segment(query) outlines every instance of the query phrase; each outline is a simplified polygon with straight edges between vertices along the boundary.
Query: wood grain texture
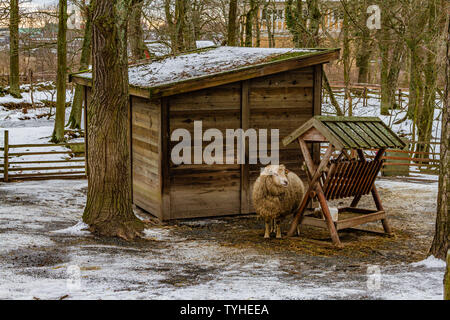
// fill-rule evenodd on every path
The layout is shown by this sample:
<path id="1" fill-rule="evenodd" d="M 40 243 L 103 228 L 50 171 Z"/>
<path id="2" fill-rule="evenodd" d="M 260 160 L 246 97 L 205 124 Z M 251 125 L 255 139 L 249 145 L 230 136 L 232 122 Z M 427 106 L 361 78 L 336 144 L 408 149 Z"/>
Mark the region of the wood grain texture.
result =
<path id="1" fill-rule="evenodd" d="M 156 100 L 152 101 L 136 97 L 132 97 L 131 104 L 131 120 L 132 164 L 133 188 L 133 201 L 135 205 L 160 218 L 162 217 L 160 183 L 161 179 L 159 157 L 160 152 L 159 147 L 160 143 L 159 134 L 160 130 L 161 100 Z"/>

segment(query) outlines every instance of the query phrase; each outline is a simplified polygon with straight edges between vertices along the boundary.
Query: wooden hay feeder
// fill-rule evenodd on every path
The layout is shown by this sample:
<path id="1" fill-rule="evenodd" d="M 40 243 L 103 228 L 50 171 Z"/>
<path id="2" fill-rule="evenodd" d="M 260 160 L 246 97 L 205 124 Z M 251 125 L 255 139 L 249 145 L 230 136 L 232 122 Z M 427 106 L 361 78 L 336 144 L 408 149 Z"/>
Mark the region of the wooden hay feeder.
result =
<path id="1" fill-rule="evenodd" d="M 315 116 L 284 139 L 282 143 L 286 146 L 297 140 L 304 158 L 309 185 L 308 189 L 297 213 L 294 218 L 288 235 L 292 236 L 300 224 L 328 229 L 334 245 L 341 246 L 338 231 L 381 220 L 385 233 L 390 234 L 391 232 L 385 211 L 375 185 L 376 178 L 383 164 L 382 156 L 387 148 L 403 148 L 406 144 L 378 118 L 340 117 Z M 339 216 L 350 212 L 354 217 L 333 221 L 327 200 L 353 198 L 350 207 L 339 208 Z M 329 143 L 328 147 L 320 163 L 314 163 L 307 143 Z M 313 217 L 306 214 L 306 209 L 312 200 L 318 200 L 323 213 L 323 219 Z M 371 193 L 377 209 L 372 210 L 356 208 L 362 196 Z M 373 160 L 368 160 L 362 150 L 377 150 Z M 332 158 L 334 151 L 339 151 L 338 157 Z M 356 150 L 357 157 L 352 157 Z"/>

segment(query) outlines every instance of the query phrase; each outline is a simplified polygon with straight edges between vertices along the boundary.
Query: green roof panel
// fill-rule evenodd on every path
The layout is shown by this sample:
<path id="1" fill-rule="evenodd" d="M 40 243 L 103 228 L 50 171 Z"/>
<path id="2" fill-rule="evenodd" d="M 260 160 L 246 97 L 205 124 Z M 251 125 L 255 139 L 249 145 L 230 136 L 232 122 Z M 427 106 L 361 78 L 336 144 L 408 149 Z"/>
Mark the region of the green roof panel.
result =
<path id="1" fill-rule="evenodd" d="M 291 143 L 295 140 L 300 137 L 313 127 L 319 131 L 323 136 L 333 138 L 329 141 L 339 149 L 369 149 L 404 148 L 405 144 L 389 127 L 384 124 L 380 118 L 376 117 L 342 117 L 316 116 L 282 140 L 285 146 Z"/>

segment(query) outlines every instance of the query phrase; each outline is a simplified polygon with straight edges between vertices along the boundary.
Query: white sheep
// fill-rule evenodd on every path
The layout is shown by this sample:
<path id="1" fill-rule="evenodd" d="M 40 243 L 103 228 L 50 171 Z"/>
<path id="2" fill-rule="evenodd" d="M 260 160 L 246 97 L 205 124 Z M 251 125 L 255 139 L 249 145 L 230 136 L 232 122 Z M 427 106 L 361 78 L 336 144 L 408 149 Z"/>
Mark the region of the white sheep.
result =
<path id="1" fill-rule="evenodd" d="M 281 238 L 281 220 L 290 214 L 295 214 L 299 207 L 305 192 L 305 188 L 303 183 L 299 177 L 294 173 L 286 169 L 284 165 L 269 165 L 262 170 L 261 174 L 256 181 L 254 185 L 252 195 L 253 205 L 256 211 L 265 221 L 265 233 L 264 238 L 270 238 L 272 224 L 276 229 L 276 238 Z"/>

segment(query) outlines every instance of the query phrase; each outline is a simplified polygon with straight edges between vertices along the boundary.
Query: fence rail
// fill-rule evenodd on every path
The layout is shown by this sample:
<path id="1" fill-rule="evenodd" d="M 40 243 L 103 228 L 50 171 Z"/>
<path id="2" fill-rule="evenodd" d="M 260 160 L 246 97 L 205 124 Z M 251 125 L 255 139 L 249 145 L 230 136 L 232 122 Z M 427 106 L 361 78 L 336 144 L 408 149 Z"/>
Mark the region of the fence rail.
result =
<path id="1" fill-rule="evenodd" d="M 0 165 L 0 172 L 3 176 L 3 181 L 8 182 L 18 180 L 71 179 L 86 177 L 85 162 L 84 143 L 42 144 L 9 144 L 9 131 L 4 131 L 4 146 L 0 148 L 3 153 L 2 159 L 3 161 Z M 51 155 L 67 155 L 71 158 L 61 159 L 31 159 L 28 157 L 45 156 Z M 42 149 L 54 148 L 56 147 L 69 149 L 40 151 Z M 33 148 L 33 150 L 23 150 L 28 148 Z"/>
<path id="2" fill-rule="evenodd" d="M 439 175 L 440 165 L 440 154 L 435 152 L 414 151 L 414 148 L 418 145 L 426 145 L 431 143 L 417 142 L 411 141 L 407 150 L 388 149 L 382 159 L 384 160 L 381 172 L 383 176 L 408 176 L 411 174 L 416 174 Z M 376 156 L 372 153 L 377 150 L 366 150 L 370 153 L 366 155 L 367 158 L 372 159 Z M 321 150 L 323 154 L 327 147 L 322 145 Z M 439 144 L 437 141 L 433 144 Z"/>

